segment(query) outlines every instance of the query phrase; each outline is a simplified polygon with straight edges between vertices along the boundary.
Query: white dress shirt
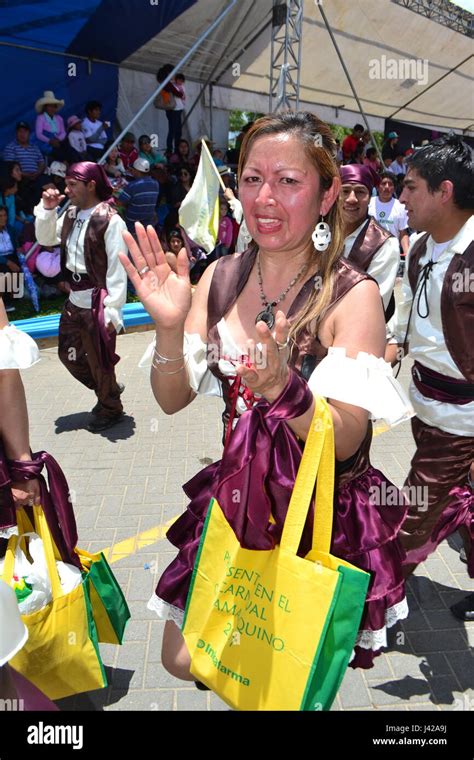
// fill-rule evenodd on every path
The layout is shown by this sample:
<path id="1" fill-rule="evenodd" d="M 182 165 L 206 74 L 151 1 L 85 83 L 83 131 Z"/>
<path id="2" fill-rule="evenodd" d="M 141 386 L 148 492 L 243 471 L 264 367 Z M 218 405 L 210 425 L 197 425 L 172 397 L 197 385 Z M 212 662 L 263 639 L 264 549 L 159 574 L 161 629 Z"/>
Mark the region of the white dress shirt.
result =
<path id="1" fill-rule="evenodd" d="M 105 245 L 108 262 L 106 278 L 106 287 L 108 294 L 104 300 L 105 323 L 112 322 L 117 330 L 123 328 L 123 319 L 121 310 L 126 301 L 127 287 L 127 275 L 118 257 L 119 250 L 126 253 L 127 249 L 122 237 L 122 232 L 126 230 L 126 225 L 120 215 L 116 214 L 111 217 L 105 233 Z M 96 206 L 77 212 L 76 220 L 71 230 L 67 243 L 66 267 L 72 272 L 83 274 L 87 272 L 85 264 L 84 251 L 84 239 L 90 218 Z M 56 209 L 46 210 L 42 201 L 34 208 L 36 238 L 42 246 L 53 246 L 60 243 L 63 222 L 68 210 L 58 219 Z M 91 308 L 92 289 L 72 292 L 68 296 L 72 304 L 81 308 Z"/>
<path id="2" fill-rule="evenodd" d="M 471 216 L 453 239 L 446 243 L 446 248 L 442 250 L 435 263 L 428 279 L 426 290 L 430 316 L 423 318 L 418 315 L 416 306 L 418 295 L 412 313 L 408 338 L 410 357 L 429 369 L 455 379 L 465 379 L 447 349 L 442 327 L 441 312 L 441 293 L 446 272 L 454 254 L 459 254 L 465 251 L 474 238 L 474 216 Z M 426 398 L 418 390 L 412 381 L 410 387 L 410 398 L 417 415 L 423 422 L 455 435 L 474 436 L 474 401 L 464 405 L 450 404 Z M 408 278 L 409 258 L 413 245 L 408 251 L 406 267 L 401 287 L 401 292 L 395 313 L 388 325 L 393 337 L 389 342 L 403 344 L 405 337 L 413 295 Z M 439 248 L 430 236 L 427 240 L 426 252 L 419 262 L 422 266 L 432 259 L 434 250 L 439 254 Z M 421 310 L 424 314 L 425 301 L 423 296 L 421 302 Z"/>
<path id="3" fill-rule="evenodd" d="M 367 271 L 378 283 L 383 301 L 384 309 L 388 306 L 394 287 L 400 259 L 399 246 L 398 238 L 390 237 L 384 243 L 371 261 Z M 365 224 L 367 220 L 365 219 L 360 226 L 344 239 L 344 257 L 348 258 L 357 237 Z"/>

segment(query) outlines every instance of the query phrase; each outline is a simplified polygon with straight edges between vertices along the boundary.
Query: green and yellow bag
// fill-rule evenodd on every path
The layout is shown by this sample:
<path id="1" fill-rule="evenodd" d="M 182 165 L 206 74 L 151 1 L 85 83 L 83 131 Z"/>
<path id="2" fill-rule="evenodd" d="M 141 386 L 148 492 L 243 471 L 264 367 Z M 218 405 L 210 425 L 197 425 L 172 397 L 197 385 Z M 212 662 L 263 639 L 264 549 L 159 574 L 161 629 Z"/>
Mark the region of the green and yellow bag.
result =
<path id="1" fill-rule="evenodd" d="M 79 557 L 90 600 L 99 643 L 122 644 L 126 625 L 131 616 L 131 614 L 121 588 L 114 575 L 103 553 L 99 552 L 92 554 L 80 548 L 74 550 Z M 33 530 L 25 510 L 17 510 L 17 521 L 20 534 Z M 53 540 L 53 548 L 56 559 L 60 559 L 60 554 Z"/>
<path id="2" fill-rule="evenodd" d="M 242 548 L 216 500 L 211 500 L 202 536 L 187 602 L 182 632 L 191 656 L 191 673 L 232 707 L 241 710 L 329 710 L 343 677 L 354 646 L 370 578 L 369 574 L 330 554 L 333 517 L 334 473 L 335 460 L 333 424 L 329 406 L 318 397 L 315 415 L 311 425 L 288 510 L 280 545 L 271 550 L 254 551 Z M 316 481 L 316 504 L 312 548 L 305 558 L 298 557 L 297 553 Z"/>
<path id="3" fill-rule="evenodd" d="M 28 630 L 28 638 L 24 646 L 9 663 L 17 671 L 29 680 L 51 699 L 54 700 L 107 686 L 107 679 L 99 651 L 96 628 L 93 617 L 87 585 L 84 580 L 70 592 L 65 594 L 62 589 L 56 565 L 53 543 L 43 510 L 40 506 L 34 506 L 35 532 L 42 538 L 48 573 L 52 589 L 52 601 L 43 608 L 33 613 L 21 616 Z M 4 565 L 3 580 L 10 585 L 13 577 L 16 545 L 21 538 L 15 535 L 9 539 Z"/>

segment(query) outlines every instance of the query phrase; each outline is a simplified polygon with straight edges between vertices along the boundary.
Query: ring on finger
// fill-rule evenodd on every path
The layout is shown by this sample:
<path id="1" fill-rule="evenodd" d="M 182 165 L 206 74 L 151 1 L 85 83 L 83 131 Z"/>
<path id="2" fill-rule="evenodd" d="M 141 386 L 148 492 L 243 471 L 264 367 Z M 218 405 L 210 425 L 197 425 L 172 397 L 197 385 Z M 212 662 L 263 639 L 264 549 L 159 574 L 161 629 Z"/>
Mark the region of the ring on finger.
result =
<path id="1" fill-rule="evenodd" d="M 144 267 L 138 272 L 140 276 L 141 276 L 150 271 L 150 267 L 147 265 Z"/>
<path id="2" fill-rule="evenodd" d="M 278 351 L 284 350 L 289 344 L 289 339 L 287 338 L 285 342 L 282 343 L 278 341 L 275 341 L 278 349 Z"/>

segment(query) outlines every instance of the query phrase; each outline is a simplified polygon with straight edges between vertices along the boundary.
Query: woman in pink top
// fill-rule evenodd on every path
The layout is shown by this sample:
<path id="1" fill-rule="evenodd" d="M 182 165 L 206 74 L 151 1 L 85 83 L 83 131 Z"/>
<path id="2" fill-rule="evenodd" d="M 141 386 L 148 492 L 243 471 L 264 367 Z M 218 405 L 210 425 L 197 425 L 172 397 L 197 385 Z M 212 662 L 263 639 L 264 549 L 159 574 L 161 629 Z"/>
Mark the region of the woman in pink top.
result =
<path id="1" fill-rule="evenodd" d="M 228 216 L 229 206 L 226 200 L 222 198 L 220 201 L 219 211 L 220 215 L 220 222 L 218 232 L 218 257 L 228 254 L 233 241 L 233 226 L 230 217 Z"/>
<path id="2" fill-rule="evenodd" d="M 45 91 L 43 97 L 37 100 L 35 105 L 35 109 L 38 114 L 35 127 L 36 137 L 39 142 L 39 148 L 44 155 L 50 155 L 54 158 L 60 159 L 59 150 L 61 146 L 61 142 L 66 138 L 66 133 L 62 117 L 58 115 L 57 111 L 64 106 L 64 100 L 57 99 L 52 91 Z"/>
<path id="3" fill-rule="evenodd" d="M 372 167 L 374 171 L 378 173 L 380 171 L 381 167 L 379 159 L 377 157 L 377 150 L 373 147 L 369 147 L 366 151 L 366 155 L 363 163 L 367 166 Z"/>

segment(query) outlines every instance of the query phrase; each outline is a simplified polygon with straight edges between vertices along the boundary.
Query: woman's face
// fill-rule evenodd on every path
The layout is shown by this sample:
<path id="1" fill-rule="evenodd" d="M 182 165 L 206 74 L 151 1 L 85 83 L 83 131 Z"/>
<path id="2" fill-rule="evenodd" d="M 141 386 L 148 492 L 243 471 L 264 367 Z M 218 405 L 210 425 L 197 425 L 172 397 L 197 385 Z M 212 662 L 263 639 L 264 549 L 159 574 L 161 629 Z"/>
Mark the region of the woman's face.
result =
<path id="1" fill-rule="evenodd" d="M 58 109 L 58 105 L 56 104 L 49 104 L 44 107 L 44 111 L 50 116 L 53 117 L 56 113 Z"/>
<path id="2" fill-rule="evenodd" d="M 178 145 L 178 151 L 180 155 L 184 157 L 188 156 L 189 152 L 189 146 L 187 142 L 185 141 L 180 141 Z"/>
<path id="3" fill-rule="evenodd" d="M 169 243 L 170 247 L 172 253 L 177 254 L 178 254 L 180 250 L 183 246 L 183 243 L 181 239 L 173 235 L 170 239 Z"/>
<path id="4" fill-rule="evenodd" d="M 190 172 L 184 169 L 179 172 L 179 180 L 183 183 L 188 183 L 190 180 Z"/>
<path id="5" fill-rule="evenodd" d="M 320 195 L 320 175 L 309 160 L 297 136 L 286 134 L 264 136 L 256 140 L 251 149 L 240 180 L 239 189 L 240 197 L 249 233 L 262 250 L 273 252 L 293 251 L 304 248 L 310 242 L 311 234 L 321 213 L 326 214 L 331 204 L 324 210 Z"/>
<path id="6" fill-rule="evenodd" d="M 141 146 L 141 148 L 142 152 L 147 153 L 151 153 L 152 148 L 151 147 L 151 143 L 149 142 L 143 142 Z"/>
<path id="7" fill-rule="evenodd" d="M 15 163 L 13 167 L 11 172 L 11 176 L 16 182 L 20 182 L 22 178 L 22 173 L 21 169 L 20 164 Z"/>
<path id="8" fill-rule="evenodd" d="M 110 162 L 114 162 L 117 160 L 119 153 L 118 148 L 114 148 L 110 151 L 108 159 Z"/>

